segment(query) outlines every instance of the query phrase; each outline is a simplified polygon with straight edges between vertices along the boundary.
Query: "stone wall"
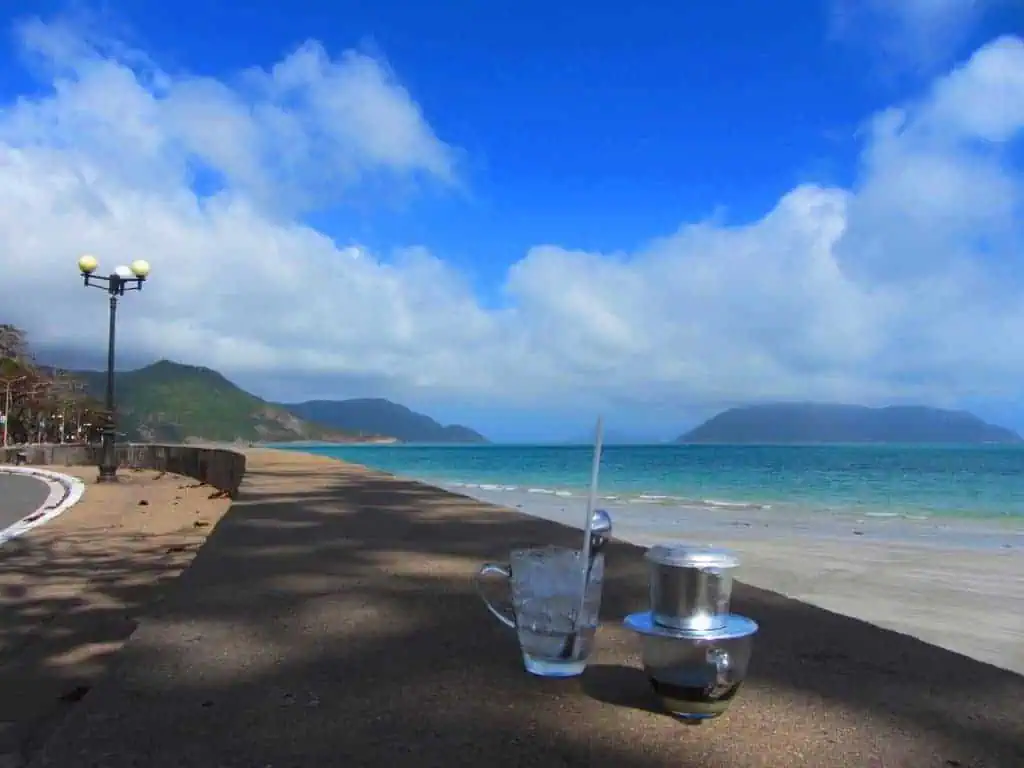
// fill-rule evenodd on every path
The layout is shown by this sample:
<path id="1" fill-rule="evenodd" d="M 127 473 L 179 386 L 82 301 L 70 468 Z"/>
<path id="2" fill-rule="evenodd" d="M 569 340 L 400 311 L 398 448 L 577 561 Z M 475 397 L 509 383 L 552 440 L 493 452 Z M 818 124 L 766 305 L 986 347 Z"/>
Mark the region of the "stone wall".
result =
<path id="1" fill-rule="evenodd" d="M 31 444 L 16 447 L 4 448 L 0 447 L 0 464 L 13 464 L 20 463 L 18 458 L 19 454 L 23 456 L 23 462 L 32 465 L 73 466 L 87 466 L 98 462 L 98 446 L 79 444 Z"/>
<path id="2" fill-rule="evenodd" d="M 164 471 L 189 477 L 212 486 L 234 498 L 244 476 L 246 460 L 243 454 L 227 449 L 177 445 L 149 444 L 118 444 L 117 449 L 119 467 Z M 71 466 L 98 465 L 99 445 L 64 444 L 60 445 L 31 445 L 14 448 L 0 448 L 0 464 L 18 464 L 18 454 L 22 454 L 26 463 L 32 465 Z"/>

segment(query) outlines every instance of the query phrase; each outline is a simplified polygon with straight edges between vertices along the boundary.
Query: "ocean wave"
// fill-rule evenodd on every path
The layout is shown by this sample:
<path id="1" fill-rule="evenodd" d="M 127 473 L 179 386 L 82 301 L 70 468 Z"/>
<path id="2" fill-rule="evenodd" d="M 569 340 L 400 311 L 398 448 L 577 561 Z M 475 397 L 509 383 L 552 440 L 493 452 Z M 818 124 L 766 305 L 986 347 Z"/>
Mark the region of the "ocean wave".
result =
<path id="1" fill-rule="evenodd" d="M 498 491 L 509 492 L 520 490 L 519 486 L 487 483 L 470 483 L 450 481 L 441 484 L 447 488 L 454 488 L 472 490 Z"/>
<path id="2" fill-rule="evenodd" d="M 748 511 L 749 510 L 768 510 L 772 508 L 772 504 L 765 504 L 749 502 L 737 502 L 709 499 L 699 501 L 702 506 L 732 510 Z"/>
<path id="3" fill-rule="evenodd" d="M 741 511 L 760 511 L 772 509 L 772 504 L 748 502 L 729 501 L 713 499 L 696 499 L 667 495 L 641 494 L 634 497 L 621 499 L 626 504 L 653 504 L 665 506 L 674 506 L 695 507 L 718 510 Z"/>
<path id="4" fill-rule="evenodd" d="M 772 509 L 772 504 L 734 501 L 715 499 L 697 499 L 667 494 L 645 492 L 634 494 L 620 493 L 600 495 L 602 501 L 628 505 L 650 505 L 696 507 L 733 511 L 758 511 Z M 583 498 L 587 494 L 583 491 L 539 486 L 522 486 L 493 483 L 479 483 L 450 481 L 443 483 L 445 487 L 465 490 L 471 492 L 475 490 L 491 492 L 514 492 L 562 498 Z"/>
<path id="5" fill-rule="evenodd" d="M 932 516 L 918 512 L 898 511 L 863 511 L 855 513 L 859 516 L 867 518 L 882 519 L 892 519 L 922 521 L 931 521 L 935 519 Z"/>
<path id="6" fill-rule="evenodd" d="M 569 490 L 540 487 L 528 487 L 524 488 L 520 486 L 494 483 L 476 483 L 450 481 L 443 483 L 443 487 L 471 490 L 478 490 L 496 492 L 524 492 L 530 494 L 537 494 L 561 497 L 570 497 L 578 495 Z"/>

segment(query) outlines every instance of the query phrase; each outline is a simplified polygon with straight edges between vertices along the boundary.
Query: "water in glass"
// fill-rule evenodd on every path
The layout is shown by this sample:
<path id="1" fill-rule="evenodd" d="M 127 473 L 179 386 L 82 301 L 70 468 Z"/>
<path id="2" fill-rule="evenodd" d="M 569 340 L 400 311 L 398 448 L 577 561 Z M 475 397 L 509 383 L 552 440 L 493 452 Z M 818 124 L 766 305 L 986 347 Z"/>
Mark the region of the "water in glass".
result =
<path id="1" fill-rule="evenodd" d="M 593 649 L 599 614 L 604 571 L 604 557 L 601 553 L 595 558 L 588 578 L 582 618 L 577 621 L 581 583 L 581 554 L 578 550 L 559 547 L 539 548 L 513 551 L 510 558 L 511 592 L 516 627 L 526 669 L 533 674 L 549 677 L 567 677 L 581 674 Z"/>

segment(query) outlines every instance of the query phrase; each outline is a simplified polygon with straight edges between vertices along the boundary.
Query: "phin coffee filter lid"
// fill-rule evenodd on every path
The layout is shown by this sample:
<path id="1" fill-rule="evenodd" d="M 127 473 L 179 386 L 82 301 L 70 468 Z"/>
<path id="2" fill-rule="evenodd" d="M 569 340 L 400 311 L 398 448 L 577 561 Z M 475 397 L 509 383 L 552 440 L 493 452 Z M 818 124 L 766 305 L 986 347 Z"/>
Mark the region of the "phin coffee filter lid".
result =
<path id="1" fill-rule="evenodd" d="M 737 555 L 727 549 L 682 543 L 668 543 L 652 546 L 646 554 L 644 558 L 653 563 L 673 567 L 704 569 L 732 569 L 740 566 L 740 561 Z"/>

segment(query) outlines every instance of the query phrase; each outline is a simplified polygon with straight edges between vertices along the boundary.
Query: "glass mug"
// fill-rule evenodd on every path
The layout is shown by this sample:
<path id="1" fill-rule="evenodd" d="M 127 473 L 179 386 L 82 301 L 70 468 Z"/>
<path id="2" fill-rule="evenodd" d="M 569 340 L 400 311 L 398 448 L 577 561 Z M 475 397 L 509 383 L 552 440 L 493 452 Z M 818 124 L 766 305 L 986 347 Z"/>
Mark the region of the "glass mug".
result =
<path id="1" fill-rule="evenodd" d="M 544 677 L 568 677 L 582 674 L 593 649 L 599 616 L 604 574 L 604 556 L 602 552 L 594 556 L 587 577 L 582 617 L 578 617 L 582 579 L 580 550 L 564 547 L 547 546 L 512 550 L 508 564 L 488 563 L 481 566 L 475 578 L 477 590 L 489 611 L 503 624 L 517 632 L 525 669 L 532 674 Z M 508 612 L 496 606 L 484 593 L 484 581 L 493 576 L 502 577 L 507 583 L 511 598 L 512 611 Z"/>

